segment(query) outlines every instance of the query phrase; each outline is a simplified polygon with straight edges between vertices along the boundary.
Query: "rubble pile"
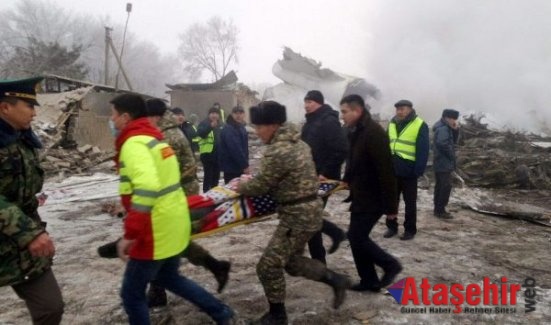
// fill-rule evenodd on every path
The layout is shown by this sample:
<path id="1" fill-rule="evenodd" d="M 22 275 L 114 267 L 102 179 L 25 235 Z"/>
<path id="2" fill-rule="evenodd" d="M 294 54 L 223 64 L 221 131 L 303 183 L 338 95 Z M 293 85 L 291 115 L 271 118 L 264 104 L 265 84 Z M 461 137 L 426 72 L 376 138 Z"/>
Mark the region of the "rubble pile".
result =
<path id="1" fill-rule="evenodd" d="M 33 129 L 38 135 L 43 145 L 43 149 L 40 152 L 41 165 L 45 171 L 47 177 L 57 175 L 68 175 L 77 174 L 89 171 L 91 168 L 110 160 L 114 156 L 114 152 L 104 152 L 97 147 L 87 144 L 79 145 L 74 137 L 76 122 L 81 106 L 81 100 L 92 91 L 93 87 L 85 87 L 74 90 L 60 93 L 39 94 L 41 106 L 37 113 L 37 117 L 33 122 Z"/>
<path id="2" fill-rule="evenodd" d="M 48 148 L 40 153 L 41 161 L 41 167 L 45 170 L 46 176 L 50 176 L 60 174 L 67 175 L 78 174 L 89 171 L 92 168 L 106 162 L 111 161 L 114 156 L 114 152 L 103 152 L 97 147 L 89 145 L 84 145 L 73 149 L 65 149 L 60 147 L 56 148 Z"/>
<path id="3" fill-rule="evenodd" d="M 457 153 L 458 173 L 464 180 L 467 185 L 479 187 L 494 188 L 514 188 L 551 190 L 551 137 L 542 136 L 520 132 L 492 130 L 480 121 L 484 116 L 471 115 L 463 118 L 459 145 Z"/>

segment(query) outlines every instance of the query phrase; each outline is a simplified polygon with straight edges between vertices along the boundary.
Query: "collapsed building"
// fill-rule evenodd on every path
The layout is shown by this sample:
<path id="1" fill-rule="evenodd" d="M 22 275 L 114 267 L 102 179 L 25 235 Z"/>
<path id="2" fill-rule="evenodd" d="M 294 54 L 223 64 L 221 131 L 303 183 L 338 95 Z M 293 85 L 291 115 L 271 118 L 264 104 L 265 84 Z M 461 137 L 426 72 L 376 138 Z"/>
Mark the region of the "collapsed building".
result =
<path id="1" fill-rule="evenodd" d="M 272 71 L 275 76 L 282 80 L 282 83 L 266 89 L 263 96 L 263 100 L 272 99 L 278 101 L 287 107 L 288 118 L 292 121 L 297 122 L 302 120 L 304 115 L 303 106 L 303 100 L 307 91 L 315 89 L 321 91 L 324 95 L 326 101 L 334 107 L 338 107 L 338 105 L 343 96 L 350 94 L 357 94 L 363 97 L 366 102 L 372 99 L 378 99 L 380 96 L 380 92 L 374 85 L 359 77 L 350 76 L 327 68 L 321 68 L 322 64 L 310 58 L 305 57 L 289 48 L 285 47 L 283 51 L 283 58 L 277 61 L 273 66 Z"/>
<path id="2" fill-rule="evenodd" d="M 247 108 L 257 104 L 260 100 L 256 97 L 257 93 L 243 84 L 238 82 L 238 78 L 234 71 L 231 71 L 214 83 L 193 83 L 165 84 L 170 90 L 166 92 L 169 94 L 172 107 L 181 107 L 190 120 L 196 119 L 201 120 L 207 117 L 208 110 L 212 107 L 214 103 L 219 103 L 226 116 L 230 113 L 232 108 L 238 105 Z M 248 111 L 246 108 L 246 120 L 249 120 L 248 115 Z"/>
<path id="3" fill-rule="evenodd" d="M 60 173 L 79 173 L 87 170 L 103 162 L 110 160 L 113 156 L 114 142 L 113 137 L 108 127 L 108 121 L 111 114 L 109 101 L 119 94 L 128 91 L 116 91 L 115 88 L 54 75 L 46 75 L 42 85 L 43 91 L 37 94 L 38 101 L 41 105 L 33 124 L 33 128 L 43 142 L 44 149 L 41 153 L 43 167 L 47 174 Z"/>

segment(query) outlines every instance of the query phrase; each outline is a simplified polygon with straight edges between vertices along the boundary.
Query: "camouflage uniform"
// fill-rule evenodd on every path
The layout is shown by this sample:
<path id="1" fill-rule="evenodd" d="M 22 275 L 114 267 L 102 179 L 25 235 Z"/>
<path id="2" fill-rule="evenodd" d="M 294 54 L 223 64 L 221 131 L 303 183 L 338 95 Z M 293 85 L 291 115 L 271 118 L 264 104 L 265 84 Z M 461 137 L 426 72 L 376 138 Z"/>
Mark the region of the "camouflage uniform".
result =
<path id="1" fill-rule="evenodd" d="M 199 184 L 197 180 L 196 173 L 197 168 L 195 158 L 188 140 L 178 126 L 173 113 L 169 109 L 166 112 L 158 123 L 159 128 L 163 134 L 167 143 L 173 148 L 175 152 L 180 165 L 181 179 L 181 184 L 185 191 L 186 195 L 194 195 L 199 194 Z"/>
<path id="2" fill-rule="evenodd" d="M 286 123 L 279 128 L 266 149 L 261 165 L 259 174 L 248 182 L 240 184 L 238 191 L 242 194 L 249 196 L 255 196 L 270 193 L 278 204 L 277 210 L 280 222 L 257 265 L 257 273 L 270 303 L 283 303 L 285 299 L 285 280 L 283 270 L 294 276 L 302 276 L 312 280 L 321 281 L 326 277 L 328 271 L 324 264 L 318 261 L 302 256 L 303 251 L 308 240 L 322 227 L 322 202 L 317 196 L 319 183 L 309 146 L 300 139 L 300 133 L 296 127 Z"/>
<path id="3" fill-rule="evenodd" d="M 0 118 L 0 255 L 0 286 L 14 285 L 36 277 L 40 275 L 50 268 L 52 261 L 48 258 L 31 256 L 27 246 L 39 235 L 46 231 L 37 212 L 38 201 L 35 195 L 41 190 L 43 182 L 43 171 L 39 166 L 37 150 L 38 141 L 32 131 L 16 132 Z"/>
<path id="4" fill-rule="evenodd" d="M 37 212 L 38 201 L 35 195 L 41 190 L 43 182 L 43 172 L 39 165 L 37 150 L 41 145 L 35 134 L 30 130 L 16 131 L 0 118 L 0 286 L 10 285 L 19 297 L 24 300 L 31 316 L 33 324 L 59 324 L 63 314 L 63 301 L 59 286 L 51 269 L 52 259 L 45 257 L 33 257 L 28 248 L 29 244 L 45 231 L 45 224 L 41 220 Z"/>

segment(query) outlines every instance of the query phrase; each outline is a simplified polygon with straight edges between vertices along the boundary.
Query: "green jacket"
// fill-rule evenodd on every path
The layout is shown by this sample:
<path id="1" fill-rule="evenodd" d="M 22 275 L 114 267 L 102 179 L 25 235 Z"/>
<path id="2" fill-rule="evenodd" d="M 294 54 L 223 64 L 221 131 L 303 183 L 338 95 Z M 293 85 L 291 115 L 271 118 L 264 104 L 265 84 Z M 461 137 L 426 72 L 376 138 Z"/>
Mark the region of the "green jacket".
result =
<path id="1" fill-rule="evenodd" d="M 51 259 L 31 256 L 28 246 L 37 236 L 45 232 L 45 228 L 37 212 L 38 202 L 36 195 L 41 189 L 43 184 L 43 171 L 39 165 L 37 148 L 41 145 L 30 129 L 24 132 L 17 132 L 0 118 L 0 286 L 13 285 L 35 277 L 41 274 L 51 266 Z"/>
<path id="2" fill-rule="evenodd" d="M 286 123 L 279 128 L 265 150 L 262 160 L 259 173 L 251 180 L 240 185 L 238 191 L 246 196 L 255 196 L 270 194 L 278 204 L 277 211 L 280 219 L 281 225 L 288 228 L 306 231 L 316 231 L 320 229 L 322 220 L 321 201 L 317 196 L 319 182 L 310 148 L 301 138 L 300 132 L 294 125 Z"/>

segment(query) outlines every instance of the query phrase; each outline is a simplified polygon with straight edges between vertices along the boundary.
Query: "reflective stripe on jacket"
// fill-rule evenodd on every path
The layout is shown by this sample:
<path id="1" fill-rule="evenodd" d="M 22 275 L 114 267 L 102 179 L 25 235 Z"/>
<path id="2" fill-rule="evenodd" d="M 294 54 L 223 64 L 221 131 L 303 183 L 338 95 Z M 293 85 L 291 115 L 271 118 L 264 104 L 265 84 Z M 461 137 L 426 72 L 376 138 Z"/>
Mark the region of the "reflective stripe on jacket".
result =
<path id="1" fill-rule="evenodd" d="M 130 257 L 138 259 L 151 260 L 159 260 L 180 254 L 189 245 L 191 229 L 189 210 L 185 196 L 180 183 L 180 175 L 177 159 L 172 148 L 167 144 L 147 135 L 131 136 L 122 146 L 119 161 L 120 182 L 119 191 L 120 195 L 124 197 L 132 196 L 128 215 L 125 221 L 125 238 L 136 240 L 136 242 L 130 251 Z"/>
<path id="2" fill-rule="evenodd" d="M 416 160 L 416 142 L 421 128 L 424 122 L 421 118 L 417 117 L 406 125 L 402 131 L 398 135 L 396 123 L 392 122 L 389 124 L 388 133 L 390 141 L 390 145 L 391 153 L 400 157 L 407 160 L 414 161 Z"/>

